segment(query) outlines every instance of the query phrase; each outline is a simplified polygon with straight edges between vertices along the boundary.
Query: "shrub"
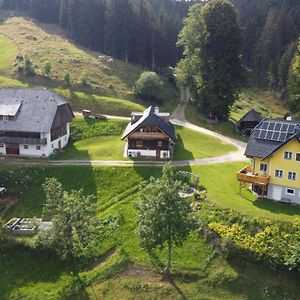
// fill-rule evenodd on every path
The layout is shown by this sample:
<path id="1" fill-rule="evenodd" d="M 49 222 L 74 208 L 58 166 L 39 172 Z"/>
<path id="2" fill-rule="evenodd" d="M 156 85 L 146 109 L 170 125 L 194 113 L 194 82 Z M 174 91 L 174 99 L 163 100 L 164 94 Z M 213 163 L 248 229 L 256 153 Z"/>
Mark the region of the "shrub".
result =
<path id="1" fill-rule="evenodd" d="M 68 86 L 72 85 L 71 84 L 70 74 L 69 73 L 65 73 L 63 80 L 65 85 Z"/>
<path id="2" fill-rule="evenodd" d="M 25 76 L 31 76 L 35 75 L 35 69 L 33 63 L 28 56 L 27 58 L 26 56 L 25 60 L 23 72 Z"/>
<path id="3" fill-rule="evenodd" d="M 154 72 L 143 72 L 140 77 L 135 83 L 134 89 L 133 90 L 135 95 L 140 97 L 146 100 L 150 100 L 157 99 L 157 97 L 158 93 L 162 86 L 163 85 L 158 75 Z"/>
<path id="4" fill-rule="evenodd" d="M 78 84 L 82 86 L 88 86 L 88 81 L 87 74 L 86 72 L 82 72 L 79 77 L 78 80 Z"/>
<path id="5" fill-rule="evenodd" d="M 52 66 L 50 62 L 46 62 L 43 68 L 43 75 L 44 77 L 49 79 L 50 77 L 51 79 L 51 72 Z"/>

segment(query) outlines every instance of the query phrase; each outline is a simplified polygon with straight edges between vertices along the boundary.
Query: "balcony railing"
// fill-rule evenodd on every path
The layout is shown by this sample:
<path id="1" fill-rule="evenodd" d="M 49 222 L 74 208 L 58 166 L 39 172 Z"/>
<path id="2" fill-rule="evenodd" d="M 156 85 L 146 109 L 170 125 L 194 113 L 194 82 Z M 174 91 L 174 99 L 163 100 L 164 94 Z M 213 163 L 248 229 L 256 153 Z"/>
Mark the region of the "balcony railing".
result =
<path id="1" fill-rule="evenodd" d="M 129 138 L 138 139 L 166 139 L 167 137 L 167 135 L 161 132 L 134 132 L 129 135 Z"/>
<path id="2" fill-rule="evenodd" d="M 47 139 L 45 138 L 37 139 L 39 138 L 30 138 L 12 137 L 0 137 L 0 143 L 11 144 L 17 144 L 34 145 L 46 145 L 47 143 Z"/>
<path id="3" fill-rule="evenodd" d="M 256 174 L 253 174 L 253 171 L 252 166 L 248 166 L 244 168 L 237 173 L 237 180 L 243 182 L 255 184 L 260 185 L 264 185 L 264 186 L 269 184 L 270 178 L 269 176 L 260 175 Z"/>

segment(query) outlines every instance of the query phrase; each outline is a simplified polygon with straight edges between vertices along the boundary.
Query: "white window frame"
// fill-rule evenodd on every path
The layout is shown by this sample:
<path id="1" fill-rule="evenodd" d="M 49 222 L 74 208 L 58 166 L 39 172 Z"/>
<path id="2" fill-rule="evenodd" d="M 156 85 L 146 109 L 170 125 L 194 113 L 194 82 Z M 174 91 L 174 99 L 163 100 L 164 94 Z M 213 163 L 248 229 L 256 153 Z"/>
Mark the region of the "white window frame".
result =
<path id="1" fill-rule="evenodd" d="M 268 164 L 264 163 L 260 163 L 260 171 L 265 172 L 269 171 L 268 170 Z M 261 167 L 264 166 L 263 168 Z"/>
<path id="2" fill-rule="evenodd" d="M 291 151 L 285 151 L 284 154 L 284 159 L 287 160 L 292 160 L 293 154 Z"/>
<path id="3" fill-rule="evenodd" d="M 294 171 L 289 171 L 288 174 L 288 180 L 296 181 L 297 175 L 298 174 Z M 296 175 L 290 178 L 290 174 L 294 174 Z"/>
<path id="4" fill-rule="evenodd" d="M 4 144 L 2 143 L 0 143 L 0 148 L 4 148 Z"/>
<path id="5" fill-rule="evenodd" d="M 288 195 L 293 195 L 294 197 L 295 193 L 295 189 L 291 188 L 286 188 L 285 194 L 286 193 Z M 289 193 L 288 190 L 293 191 L 293 193 Z"/>
<path id="6" fill-rule="evenodd" d="M 36 150 L 41 150 L 41 146 L 39 145 L 37 145 L 36 148 Z"/>
<path id="7" fill-rule="evenodd" d="M 27 150 L 29 149 L 29 146 L 28 145 L 24 145 L 24 149 Z"/>
<path id="8" fill-rule="evenodd" d="M 283 175 L 283 170 L 279 169 L 275 169 L 275 175 L 274 173 L 275 178 L 277 178 L 282 179 L 284 174 Z M 280 176 L 275 176 L 278 175 L 277 172 L 280 174 L 282 175 Z"/>

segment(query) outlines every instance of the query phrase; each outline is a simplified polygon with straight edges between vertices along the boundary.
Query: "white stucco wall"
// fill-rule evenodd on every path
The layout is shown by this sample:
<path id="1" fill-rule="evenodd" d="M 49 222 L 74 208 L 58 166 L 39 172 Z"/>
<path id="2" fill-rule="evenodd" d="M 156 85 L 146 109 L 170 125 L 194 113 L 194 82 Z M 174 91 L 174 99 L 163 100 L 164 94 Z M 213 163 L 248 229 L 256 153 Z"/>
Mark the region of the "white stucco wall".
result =
<path id="1" fill-rule="evenodd" d="M 128 157 L 130 157 L 129 153 L 131 153 L 131 157 L 138 157 L 137 153 L 140 152 L 140 156 L 148 157 L 152 157 L 156 158 L 156 150 L 152 150 L 128 149 L 127 152 Z M 166 150 L 160 150 L 160 158 L 170 158 L 170 151 Z"/>
<path id="2" fill-rule="evenodd" d="M 61 141 L 61 148 L 63 148 L 68 144 L 70 133 L 70 126 L 71 125 L 67 124 L 67 135 L 64 136 L 51 142 L 51 136 L 50 132 L 48 133 L 41 133 L 41 138 L 46 138 L 47 140 L 47 144 L 45 145 L 39 145 L 41 149 L 37 149 L 37 145 L 27 145 L 29 149 L 25 149 L 24 144 L 20 144 L 19 147 L 20 156 L 37 157 L 49 157 L 54 150 L 59 148 L 59 141 Z M 6 153 L 6 148 L 4 143 L 4 147 L 0 147 L 0 154 L 5 155 Z"/>

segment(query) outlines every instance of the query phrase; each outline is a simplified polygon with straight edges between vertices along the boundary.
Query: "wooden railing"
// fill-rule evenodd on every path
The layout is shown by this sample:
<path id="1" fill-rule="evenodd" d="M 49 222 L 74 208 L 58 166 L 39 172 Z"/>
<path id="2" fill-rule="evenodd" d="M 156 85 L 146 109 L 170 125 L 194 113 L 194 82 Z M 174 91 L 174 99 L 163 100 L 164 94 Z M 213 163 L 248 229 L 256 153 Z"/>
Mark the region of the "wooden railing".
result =
<path id="1" fill-rule="evenodd" d="M 270 177 L 268 176 L 253 174 L 253 171 L 252 166 L 248 166 L 246 167 L 245 167 L 237 173 L 237 180 L 241 181 L 242 182 L 251 183 L 259 185 L 268 185 L 270 180 Z"/>
<path id="2" fill-rule="evenodd" d="M 46 145 L 47 143 L 47 139 L 45 138 L 37 139 L 39 138 L 30 138 L 12 137 L 0 137 L 0 143 L 13 144 L 38 145 Z"/>
<path id="3" fill-rule="evenodd" d="M 165 134 L 161 132 L 134 132 L 129 135 L 129 138 L 138 139 L 148 138 L 155 139 L 165 139 L 167 138 L 166 134 Z"/>

